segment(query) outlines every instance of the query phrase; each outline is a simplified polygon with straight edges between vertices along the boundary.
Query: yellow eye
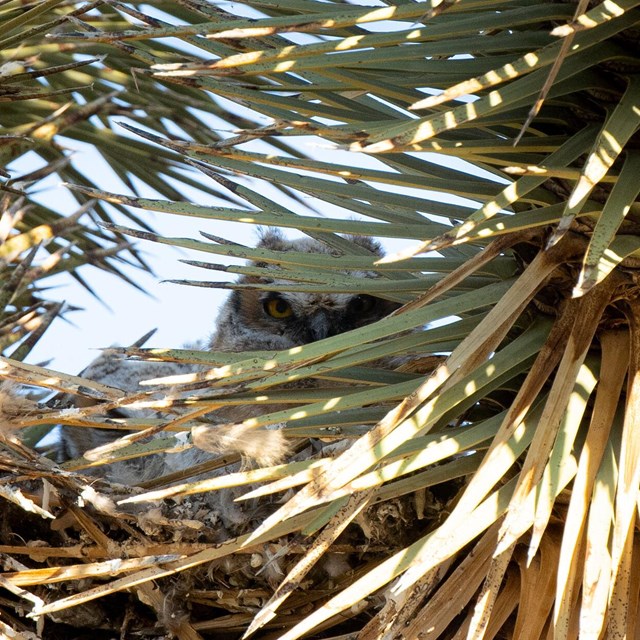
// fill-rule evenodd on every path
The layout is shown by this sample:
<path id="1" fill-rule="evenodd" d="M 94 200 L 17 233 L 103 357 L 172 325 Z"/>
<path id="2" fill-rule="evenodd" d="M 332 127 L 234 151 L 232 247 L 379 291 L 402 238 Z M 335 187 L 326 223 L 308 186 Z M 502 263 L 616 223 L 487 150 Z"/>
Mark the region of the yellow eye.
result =
<path id="1" fill-rule="evenodd" d="M 276 319 L 285 319 L 290 317 L 293 315 L 293 311 L 289 303 L 281 298 L 272 298 L 264 301 L 264 309 L 267 314 Z"/>

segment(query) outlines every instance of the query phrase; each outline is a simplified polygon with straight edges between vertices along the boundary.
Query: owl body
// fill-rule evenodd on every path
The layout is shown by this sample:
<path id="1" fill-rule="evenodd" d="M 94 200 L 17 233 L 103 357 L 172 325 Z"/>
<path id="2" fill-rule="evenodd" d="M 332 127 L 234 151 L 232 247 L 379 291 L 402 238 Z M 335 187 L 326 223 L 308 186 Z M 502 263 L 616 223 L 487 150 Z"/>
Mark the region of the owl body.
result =
<path id="1" fill-rule="evenodd" d="M 241 277 L 240 284 L 269 283 L 274 285 L 274 291 L 246 288 L 234 290 L 220 309 L 214 333 L 206 345 L 210 351 L 233 352 L 288 349 L 364 326 L 381 318 L 398 306 L 393 303 L 379 298 L 349 294 L 277 292 L 281 274 L 279 267 L 259 263 L 255 264 L 273 271 L 273 277 Z M 240 437 L 227 432 L 215 435 L 219 440 L 207 446 L 207 438 L 194 438 L 194 443 L 205 450 L 194 448 L 184 453 L 145 457 L 138 460 L 98 467 L 96 472 L 121 482 L 147 479 L 182 468 L 187 468 L 210 457 L 212 452 L 220 452 L 233 445 L 226 437 Z M 199 366 L 126 360 L 108 352 L 89 365 L 82 375 L 130 393 L 144 391 L 150 387 L 140 387 L 142 380 L 198 372 Z M 120 436 L 123 432 L 73 427 L 63 427 L 63 458 L 77 458 L 87 450 L 104 444 Z M 310 239 L 287 240 L 275 231 L 268 231 L 259 242 L 258 247 L 279 251 L 294 251 L 308 253 L 326 253 L 329 260 L 336 252 L 320 242 Z M 275 410 L 282 407 L 247 405 L 221 409 L 207 416 L 207 422 L 231 425 L 253 416 Z M 127 417 L 170 417 L 154 411 L 131 410 L 126 408 L 117 410 Z M 349 238 L 375 255 L 382 256 L 379 244 L 367 238 Z M 372 272 L 357 272 L 360 277 L 375 277 Z M 251 445 L 239 450 L 251 456 Z M 250 439 L 255 432 L 243 435 Z"/>
<path id="2" fill-rule="evenodd" d="M 176 363 L 126 360 L 120 355 L 107 350 L 87 366 L 81 373 L 82 377 L 98 381 L 113 388 L 122 390 L 123 395 L 136 392 L 142 392 L 149 389 L 139 385 L 143 381 L 195 372 L 198 367 Z M 82 457 L 86 451 L 107 444 L 123 434 L 119 431 L 104 429 L 94 429 L 63 426 L 61 430 L 59 461 Z M 149 409 L 130 409 L 123 407 L 110 414 L 114 417 L 152 418 L 159 415 L 156 411 Z M 75 402 L 76 406 L 83 407 L 93 405 L 93 401 L 77 398 Z"/>

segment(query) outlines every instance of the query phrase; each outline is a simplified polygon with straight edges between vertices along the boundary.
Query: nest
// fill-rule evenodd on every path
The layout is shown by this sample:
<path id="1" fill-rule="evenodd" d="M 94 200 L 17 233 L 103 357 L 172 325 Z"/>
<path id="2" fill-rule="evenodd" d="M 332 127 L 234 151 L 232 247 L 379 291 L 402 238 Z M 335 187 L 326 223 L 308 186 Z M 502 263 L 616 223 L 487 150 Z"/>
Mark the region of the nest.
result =
<path id="1" fill-rule="evenodd" d="M 233 501 L 240 494 L 238 488 L 150 502 L 121 502 L 141 491 L 78 473 L 68 472 L 11 439 L 3 445 L 0 455 L 0 494 L 4 498 L 0 524 L 0 551 L 4 573 L 1 579 L 5 591 L 0 604 L 0 621 L 7 637 L 73 640 L 88 637 L 88 628 L 92 638 L 191 638 L 209 637 L 240 638 L 286 576 L 312 548 L 313 538 L 286 529 L 266 542 L 249 542 L 251 532 L 280 505 L 287 492 L 239 503 Z M 275 638 L 385 558 L 420 537 L 439 520 L 457 489 L 449 485 L 425 490 L 389 500 L 373 501 L 341 534 L 309 572 L 303 574 L 277 615 L 254 634 L 256 638 Z M 335 637 L 361 627 L 381 605 L 375 596 L 328 622 L 315 637 Z M 300 459 L 326 455 L 315 446 L 307 446 L 297 454 Z"/>

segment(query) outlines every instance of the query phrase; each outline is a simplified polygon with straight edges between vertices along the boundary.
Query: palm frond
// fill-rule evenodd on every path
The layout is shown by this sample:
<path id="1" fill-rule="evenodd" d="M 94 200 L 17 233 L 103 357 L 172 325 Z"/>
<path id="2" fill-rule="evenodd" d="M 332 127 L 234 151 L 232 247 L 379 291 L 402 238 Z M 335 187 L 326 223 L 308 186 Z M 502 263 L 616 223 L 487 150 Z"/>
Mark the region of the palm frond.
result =
<path id="1" fill-rule="evenodd" d="M 260 283 L 223 284 L 206 279 L 213 270 L 261 276 L 262 263 L 279 265 L 283 291 L 371 293 L 404 305 L 392 315 L 366 327 L 288 351 L 239 354 L 134 348 L 118 352 L 132 358 L 201 364 L 199 373 L 148 381 L 140 392 L 123 398 L 69 378 L 53 385 L 44 370 L 30 371 L 30 382 L 102 400 L 73 411 L 54 409 L 22 419 L 21 427 L 51 423 L 134 432 L 67 464 L 66 469 L 90 468 L 192 445 L 216 431 L 199 419 L 227 405 L 263 403 L 280 407 L 228 427 L 257 438 L 267 426 L 284 423 L 281 432 L 302 451 L 310 437 L 321 448 L 317 456 L 201 480 L 196 475 L 238 461 L 237 451 L 143 484 L 147 491 L 101 509 L 115 526 L 127 519 L 124 505 L 248 486 L 244 501 L 283 497 L 261 521 L 213 546 L 158 560 L 152 548 L 113 569 L 113 581 L 32 605 L 31 617 L 60 612 L 132 588 L 148 603 L 150 583 L 223 558 L 236 560 L 272 547 L 283 568 L 277 584 L 250 607 L 238 592 L 234 606 L 224 594 L 189 596 L 194 607 L 206 602 L 200 622 L 185 622 L 177 636 L 194 638 L 208 630 L 268 638 L 275 624 L 283 640 L 315 635 L 367 639 L 416 635 L 428 626 L 433 638 L 562 638 L 633 634 L 638 624 L 637 502 L 640 479 L 636 410 L 639 344 L 637 134 L 638 124 L 637 2 L 569 3 L 458 2 L 388 3 L 376 7 L 310 0 L 245 2 L 242 15 L 196 1 L 76 6 L 54 2 L 20 15 L 9 2 L 4 46 L 16 46 L 14 29 L 33 23 L 31 56 L 44 46 L 31 70 L 51 69 L 46 87 L 22 69 L 5 81 L 12 119 L 6 146 L 25 150 L 37 138 L 53 163 L 62 156 L 39 139 L 17 98 L 33 99 L 59 134 L 90 141 L 113 161 L 125 147 L 141 157 L 153 154 L 154 169 L 123 157 L 117 166 L 123 179 L 138 178 L 156 189 L 161 198 L 115 193 L 54 165 L 81 203 L 97 199 L 104 232 L 259 262 L 244 267 L 190 260 L 204 275 L 188 285 L 261 288 Z M 338 257 L 253 249 L 205 231 L 202 238 L 169 238 L 109 221 L 106 202 L 143 220 L 145 210 L 197 218 L 296 229 L 331 245 Z M 201 172 L 202 191 L 223 198 L 217 205 L 185 202 L 160 179 L 187 167 Z M 350 566 L 322 593 L 310 570 L 342 544 L 352 550 Z M 71 125 L 75 111 L 54 112 L 72 91 L 99 102 L 103 128 Z M 337 233 L 404 239 L 413 245 L 383 259 L 360 252 Z M 59 567 L 59 574 L 17 570 L 3 579 L 15 589 L 79 579 L 84 571 Z M 69 512 L 91 541 L 92 559 L 112 541 L 75 505 Z M 87 495 L 79 475 L 37 467 L 61 496 L 64 489 Z M 54 228 L 50 219 L 34 233 L 14 234 L 4 251 L 26 250 Z M 108 417 L 109 409 L 169 409 L 175 412 L 167 419 Z M 382 504 L 402 522 L 403 538 L 393 545 L 377 506 Z M 170 533 L 197 524 L 152 515 L 152 525 Z M 204 112 L 220 118 L 234 130 L 222 133 L 203 126 Z M 15 267 L 4 297 L 19 291 L 26 269 Z M 6 377 L 24 382 L 25 370 L 6 362 Z M 390 548 L 356 555 L 368 539 Z M 379 277 L 358 280 L 344 271 L 368 270 Z M 282 388 L 298 381 L 322 381 L 316 388 Z M 227 113 L 228 100 L 242 108 L 243 117 Z M 29 455 L 14 443 L 8 458 Z M 116 117 L 126 118 L 123 128 L 106 128 Z M 210 607 L 227 608 L 228 618 L 214 615 Z M 37 38 L 55 26 L 45 45 Z M 180 391 L 168 405 L 166 390 Z M 104 566 L 86 569 L 103 577 Z M 523 132 L 536 100 L 535 117 Z"/>

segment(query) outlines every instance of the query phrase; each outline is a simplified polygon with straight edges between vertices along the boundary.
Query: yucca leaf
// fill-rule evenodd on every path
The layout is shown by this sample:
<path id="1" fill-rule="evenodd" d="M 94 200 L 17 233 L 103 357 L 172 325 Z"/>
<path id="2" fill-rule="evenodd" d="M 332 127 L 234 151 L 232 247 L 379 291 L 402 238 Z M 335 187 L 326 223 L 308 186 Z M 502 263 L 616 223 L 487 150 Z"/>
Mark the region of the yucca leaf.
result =
<path id="1" fill-rule="evenodd" d="M 502 82 L 513 79 L 523 74 L 553 63 L 563 46 L 563 41 L 558 41 L 534 52 L 530 52 L 516 61 L 511 61 L 501 69 L 494 69 L 481 77 L 461 83 L 436 96 L 424 100 L 411 106 L 412 109 L 423 109 L 430 108 L 462 96 L 471 94 L 496 85 Z M 601 5 L 590 12 L 580 15 L 577 19 L 592 28 L 596 27 L 606 21 L 618 16 L 623 12 L 632 8 L 639 3 L 632 1 L 625 3 L 618 3 L 614 12 L 603 11 Z M 554 35 L 559 35 L 557 29 Z M 590 40 L 591 44 L 596 40 Z M 580 48 L 576 46 L 575 51 Z"/>
<path id="2" fill-rule="evenodd" d="M 7 20 L 0 27 L 0 36 L 6 34 L 27 24 L 32 20 L 49 11 L 57 5 L 62 4 L 63 0 L 44 0 L 44 1 L 33 7 L 15 18 Z"/>
<path id="3" fill-rule="evenodd" d="M 347 589 L 305 619 L 288 632 L 282 636 L 283 640 L 294 640 L 313 628 L 329 616 L 337 613 L 347 608 L 357 601 L 380 588 L 421 560 L 435 534 L 431 534 L 424 539 L 419 540 L 410 547 L 393 556 L 368 573 L 365 580 L 361 579 L 355 582 Z M 493 494 L 473 513 L 467 529 L 460 528 L 455 535 L 455 543 L 459 543 L 461 539 L 469 540 L 492 524 L 492 521 L 503 513 L 509 493 L 513 488 L 513 483 L 509 483 Z M 449 551 L 443 547 L 437 555 L 443 559 L 447 557 Z"/>
<path id="4" fill-rule="evenodd" d="M 576 594 L 580 559 L 585 553 L 585 540 L 584 535 L 590 499 L 594 489 L 594 485 L 600 464 L 605 453 L 610 429 L 613 422 L 628 363 L 629 335 L 625 332 L 611 332 L 602 335 L 603 355 L 599 385 L 597 389 L 594 409 L 585 443 L 582 449 L 563 536 L 558 567 L 558 592 L 556 596 L 554 616 L 554 627 L 559 637 L 568 637 L 571 612 Z M 587 538 L 591 542 L 593 537 Z"/>
<path id="5" fill-rule="evenodd" d="M 544 469 L 539 463 L 539 459 L 546 459 L 556 438 L 562 417 L 566 410 L 574 387 L 578 383 L 578 377 L 602 312 L 610 299 L 610 290 L 603 286 L 593 290 L 590 299 L 584 298 L 585 302 L 582 312 L 576 312 L 581 316 L 587 308 L 592 312 L 587 315 L 591 320 L 591 324 L 574 325 L 561 361 L 540 422 L 541 422 L 520 475 L 520 480 L 509 515 L 502 527 L 498 551 L 502 552 L 510 548 L 516 540 L 532 523 L 526 520 L 533 515 L 524 511 L 525 502 L 541 478 Z"/>
<path id="6" fill-rule="evenodd" d="M 640 111 L 637 106 L 640 95 L 640 81 L 632 77 L 623 97 L 607 120 L 590 153 L 580 178 L 576 184 L 568 201 L 562 218 L 550 242 L 555 242 L 566 232 L 576 212 L 580 210 L 594 187 L 605 175 L 629 139 L 640 125 Z"/>
<path id="7" fill-rule="evenodd" d="M 129 627 L 131 633 L 165 633 L 169 617 L 174 635 L 196 639 L 198 632 L 244 634 L 259 607 L 266 607 L 256 623 L 277 624 L 279 637 L 356 634 L 362 640 L 428 633 L 439 638 L 576 636 L 632 635 L 637 624 L 637 460 L 634 431 L 637 231 L 635 30 L 640 19 L 636 0 L 592 5 L 475 0 L 369 6 L 306 0 L 251 0 L 241 5 L 159 1 L 155 3 L 2 3 L 0 86 L 5 88 L 0 155 L 5 163 L 29 153 L 41 164 L 22 179 L 4 173 L 0 235 L 6 246 L 0 314 L 0 345 L 22 357 L 52 314 L 44 276 L 65 272 L 100 295 L 80 266 L 91 263 L 131 281 L 128 266 L 141 264 L 120 236 L 214 254 L 213 265 L 188 257 L 192 266 L 248 277 L 244 283 L 205 282 L 207 273 L 182 282 L 239 289 L 375 294 L 405 304 L 399 312 L 372 325 L 290 351 L 231 353 L 168 348 L 114 350 L 119 357 L 198 364 L 198 373 L 151 379 L 128 393 L 85 379 L 7 360 L 0 376 L 87 399 L 91 407 L 32 411 L 20 424 L 33 430 L 48 429 L 51 420 L 82 429 L 112 429 L 117 441 L 66 465 L 110 474 L 107 462 L 160 453 L 189 444 L 185 431 L 245 406 L 256 415 L 240 425 L 251 430 L 278 423 L 300 457 L 262 469 L 239 468 L 239 454 L 227 452 L 189 468 L 139 482 L 148 492 L 107 513 L 70 503 L 108 485 L 44 463 L 10 437 L 0 457 L 13 509 L 39 507 L 56 514 L 60 497 L 87 540 L 86 557 L 105 559 L 106 548 L 142 561 L 121 563 L 113 581 L 96 584 L 106 569 L 92 562 L 95 575 L 75 596 L 82 568 L 61 572 L 70 582 L 59 588 L 55 575 L 13 571 L 5 580 L 37 615 L 83 604 L 109 609 L 107 595 L 131 589 L 152 608 L 137 620 L 157 619 L 157 629 Z M 246 520 L 241 531 L 217 532 L 207 549 L 176 541 L 185 556 L 163 560 L 164 540 L 186 535 L 177 522 L 161 521 L 162 550 L 141 543 L 131 516 L 141 500 L 185 496 L 179 510 L 214 490 L 226 501 L 231 487 L 246 487 L 242 509 L 256 501 L 271 517 Z M 293 229 L 326 243 L 337 255 L 271 251 L 220 238 L 219 220 Z M 54 175 L 77 186 L 73 192 L 81 207 L 97 194 L 92 210 L 106 226 L 99 231 L 87 217 L 59 230 L 58 202 L 33 206 L 39 180 Z M 79 140 L 94 146 L 129 192 L 80 171 L 65 148 Z M 159 579 L 227 558 L 183 598 L 191 620 L 173 610 L 171 593 Z M 376 545 L 367 522 L 377 508 L 409 510 L 401 542 Z M 148 210 L 199 219 L 201 238 L 164 238 L 148 229 Z M 339 232 L 410 240 L 414 246 L 382 259 L 354 247 Z M 23 478 L 49 481 L 46 507 L 15 493 Z M 352 564 L 317 586 L 335 548 Z M 22 587 L 50 583 L 45 604 Z M 148 410 L 150 417 L 108 417 L 116 409 Z M 8 600 L 2 606 L 3 621 L 25 617 Z M 24 562 L 53 559 L 53 541 Z M 50 242 L 30 266 L 25 259 L 39 241 Z M 182 186 L 216 198 L 213 206 L 196 194 L 185 201 Z M 2 553 L 25 555 L 26 545 L 2 544 Z M 227 256 L 261 263 L 229 267 Z M 157 546 L 156 534 L 142 524 L 145 539 Z M 76 544 L 54 551 L 79 557 Z M 371 271 L 377 278 L 356 278 L 351 271 Z M 222 566 L 241 566 L 228 581 Z M 254 282 L 274 274 L 282 284 Z M 631 365 L 623 336 L 631 333 Z M 290 575 L 279 589 L 272 577 Z M 346 525 L 368 499 L 355 524 Z"/>
<path id="8" fill-rule="evenodd" d="M 369 455 L 374 446 L 390 433 L 446 382 L 450 384 L 469 372 L 470 366 L 485 359 L 499 344 L 526 302 L 552 267 L 553 259 L 548 255 L 539 254 L 539 260 L 531 265 L 528 271 L 510 291 L 510 295 L 504 295 L 501 300 L 438 369 L 395 410 L 391 412 L 363 439 L 338 460 L 330 476 L 320 477 L 301 491 L 273 516 L 267 519 L 256 532 L 261 533 L 284 515 L 297 512 L 314 496 L 330 491 L 353 479 L 358 473 L 367 469 L 371 462 Z M 404 427 L 410 430 L 410 419 Z M 427 404 L 426 408 L 427 414 L 431 407 Z"/>
<path id="9" fill-rule="evenodd" d="M 640 337 L 637 311 L 633 306 L 629 309 L 630 339 L 630 352 L 628 382 L 628 394 L 620 453 L 620 464 L 615 505 L 615 518 L 612 534 L 611 571 L 611 594 L 613 599 L 629 597 L 631 555 L 633 550 L 633 537 L 631 533 L 637 506 L 637 487 L 640 480 L 640 467 L 636 455 L 636 450 L 640 443 L 631 425 L 636 415 L 638 399 L 638 371 L 640 352 Z M 608 625 L 611 633 L 617 633 L 626 628 L 630 617 L 634 615 L 612 601 L 612 618 Z"/>
<path id="10" fill-rule="evenodd" d="M 601 465 L 598 471 L 591 498 L 586 533 L 590 545 L 585 550 L 585 560 L 582 581 L 583 592 L 579 626 L 580 632 L 586 638 L 598 638 L 605 627 L 605 621 L 611 587 L 612 566 L 611 561 L 610 533 L 614 520 L 614 498 L 618 468 L 613 441 L 608 441 Z M 621 416 L 617 416 L 614 422 L 614 429 L 621 433 Z M 562 631 L 562 619 L 559 619 L 559 626 Z"/>
<path id="11" fill-rule="evenodd" d="M 511 231 L 519 227 L 529 228 L 535 224 L 534 216 L 543 216 L 546 210 L 555 212 L 559 205 L 553 205 L 539 209 L 534 209 L 529 212 L 521 212 L 517 215 L 506 218 L 500 215 L 500 221 L 491 227 L 486 223 L 532 190 L 545 182 L 547 177 L 527 177 L 518 180 L 507 187 L 496 196 L 466 218 L 464 223 L 439 237 L 422 243 L 417 247 L 394 256 L 388 256 L 385 260 L 390 262 L 399 258 L 406 258 L 421 252 L 440 249 L 450 245 L 492 235 L 487 231 L 493 228 L 494 232 L 504 229 Z M 571 138 L 561 148 L 546 157 L 545 163 L 562 166 L 572 162 L 586 151 L 595 133 L 595 127 L 587 127 Z M 543 219 L 545 223 L 551 221 L 546 215 Z"/>
<path id="12" fill-rule="evenodd" d="M 626 253 L 619 251 L 617 241 L 627 244 L 629 239 L 622 237 L 615 238 L 616 233 L 640 192 L 640 187 L 637 183 L 636 177 L 640 168 L 640 156 L 631 150 L 625 161 L 622 170 L 599 217 L 583 262 L 583 266 L 573 295 L 580 295 L 587 291 L 593 286 L 602 281 L 619 262 L 612 258 L 616 254 L 622 253 L 622 258 L 626 257 Z"/>
<path id="13" fill-rule="evenodd" d="M 425 14 L 428 6 L 436 7 L 440 4 L 440 0 L 426 2 L 424 7 L 407 6 L 377 8 L 362 8 L 349 10 L 339 9 L 315 14 L 311 23 L 307 16 L 288 16 L 264 19 L 258 27 L 253 20 L 236 19 L 232 21 L 204 22 L 197 25 L 169 26 L 157 29 L 142 29 L 105 34 L 65 33 L 63 39 L 87 40 L 99 42 L 110 42 L 116 40 L 130 40 L 149 39 L 157 37 L 172 37 L 190 35 L 206 35 L 211 38 L 225 39 L 267 36 L 277 33 L 297 30 L 296 27 L 303 26 L 303 30 L 314 31 L 324 27 L 337 28 L 386 20 L 399 20 L 416 18 Z"/>

